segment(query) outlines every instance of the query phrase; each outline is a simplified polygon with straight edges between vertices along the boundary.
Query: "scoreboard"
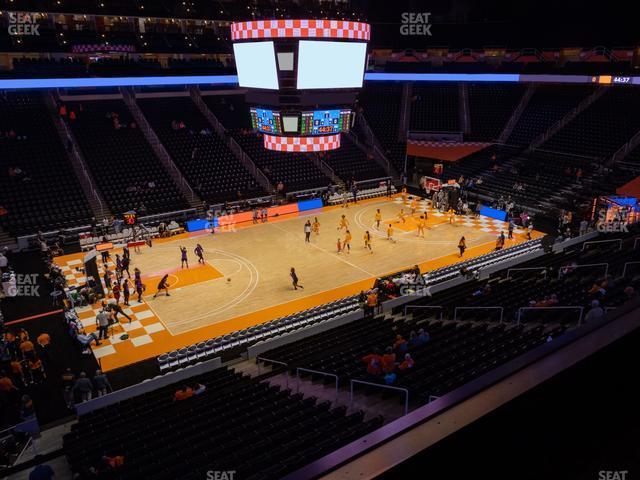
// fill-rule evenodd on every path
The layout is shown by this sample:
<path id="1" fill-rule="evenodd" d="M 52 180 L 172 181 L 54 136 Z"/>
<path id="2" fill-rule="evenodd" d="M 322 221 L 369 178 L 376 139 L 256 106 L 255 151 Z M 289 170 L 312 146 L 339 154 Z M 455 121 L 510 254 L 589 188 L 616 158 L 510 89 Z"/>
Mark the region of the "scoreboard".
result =
<path id="1" fill-rule="evenodd" d="M 277 135 L 286 134 L 297 134 L 308 136 L 330 135 L 349 131 L 355 118 L 353 110 L 345 109 L 336 109 L 295 112 L 287 111 L 280 112 L 269 109 L 256 107 L 250 109 L 252 129 L 258 132 Z"/>
<path id="2" fill-rule="evenodd" d="M 250 108 L 252 128 L 255 130 L 263 133 L 278 134 L 282 134 L 282 122 L 280 113 L 269 109 Z"/>
<path id="3" fill-rule="evenodd" d="M 332 134 L 349 131 L 351 124 L 351 116 L 352 112 L 349 110 L 341 110 L 336 109 L 332 110 L 319 110 L 307 112 L 302 112 L 302 118 L 300 135 L 317 135 Z"/>

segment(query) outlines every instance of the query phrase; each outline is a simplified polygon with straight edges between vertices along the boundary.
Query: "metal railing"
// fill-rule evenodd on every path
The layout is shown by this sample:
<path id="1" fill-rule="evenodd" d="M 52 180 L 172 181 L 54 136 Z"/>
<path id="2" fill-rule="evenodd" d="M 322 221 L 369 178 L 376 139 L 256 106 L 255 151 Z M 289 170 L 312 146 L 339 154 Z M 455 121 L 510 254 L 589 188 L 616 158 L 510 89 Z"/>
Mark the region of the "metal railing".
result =
<path id="1" fill-rule="evenodd" d="M 640 264 L 640 261 L 630 261 L 632 262 L 627 262 L 625 263 L 623 268 L 622 275 L 624 278 L 626 275 L 626 273 L 628 265 L 636 264 Z"/>
<path id="2" fill-rule="evenodd" d="M 582 249 L 583 252 L 585 250 L 587 245 L 598 244 L 614 242 L 619 243 L 619 250 L 622 250 L 623 244 L 623 243 L 622 239 L 607 239 L 609 240 L 604 240 L 592 241 L 584 242 Z M 636 239 L 636 243 L 637 241 L 639 239 Z M 634 245 L 634 250 L 635 248 L 635 243 Z"/>
<path id="3" fill-rule="evenodd" d="M 265 357 L 257 356 L 256 359 L 258 372 L 258 376 L 260 376 L 262 372 L 261 371 L 261 362 L 266 362 L 279 365 L 286 367 L 285 374 L 285 379 L 286 389 L 289 385 L 289 379 L 288 364 L 285 362 L 274 360 Z"/>
<path id="4" fill-rule="evenodd" d="M 548 273 L 546 267 L 524 267 L 520 268 L 512 268 L 507 270 L 507 279 L 511 279 L 512 278 L 510 274 L 513 271 L 527 271 L 540 270 L 544 270 L 544 278 L 546 279 L 548 275 Z"/>
<path id="5" fill-rule="evenodd" d="M 368 385 L 379 388 L 386 389 L 403 392 L 405 395 L 404 416 L 408 414 L 409 406 L 409 393 L 408 389 L 386 385 L 370 382 L 352 379 L 350 382 L 350 401 L 349 408 L 352 409 L 354 400 L 354 384 Z"/>
<path id="6" fill-rule="evenodd" d="M 429 306 L 417 305 L 405 305 L 404 308 L 404 316 L 408 315 L 407 314 L 407 309 L 410 308 L 432 309 L 439 309 L 440 311 L 440 315 L 439 320 L 442 321 L 443 319 L 443 306 L 433 306 L 427 305 Z"/>
<path id="7" fill-rule="evenodd" d="M 568 309 L 579 310 L 580 313 L 578 321 L 578 325 L 581 325 L 584 311 L 584 307 L 580 306 L 552 306 L 548 307 L 523 307 L 519 308 L 517 315 L 517 320 L 516 322 L 519 326 L 521 322 L 522 312 L 528 310 L 553 310 Z"/>
<path id="8" fill-rule="evenodd" d="M 558 280 L 564 275 L 570 274 L 575 270 L 579 268 L 590 267 L 600 267 L 605 266 L 605 271 L 604 275 L 607 276 L 609 269 L 609 263 L 595 263 L 593 264 L 585 264 L 570 266 L 561 267 L 558 272 Z"/>
<path id="9" fill-rule="evenodd" d="M 307 372 L 312 374 L 316 374 L 335 378 L 335 396 L 334 403 L 337 403 L 339 392 L 339 378 L 337 375 L 330 373 L 305 368 L 297 367 L 296 370 L 296 392 L 299 393 L 300 389 L 300 372 Z"/>
<path id="10" fill-rule="evenodd" d="M 499 322 L 501 323 L 503 322 L 504 308 L 500 306 L 481 306 L 479 307 L 455 307 L 454 312 L 454 316 L 453 320 L 456 321 L 457 319 L 457 315 L 459 310 L 499 310 L 500 312 L 500 318 Z"/>

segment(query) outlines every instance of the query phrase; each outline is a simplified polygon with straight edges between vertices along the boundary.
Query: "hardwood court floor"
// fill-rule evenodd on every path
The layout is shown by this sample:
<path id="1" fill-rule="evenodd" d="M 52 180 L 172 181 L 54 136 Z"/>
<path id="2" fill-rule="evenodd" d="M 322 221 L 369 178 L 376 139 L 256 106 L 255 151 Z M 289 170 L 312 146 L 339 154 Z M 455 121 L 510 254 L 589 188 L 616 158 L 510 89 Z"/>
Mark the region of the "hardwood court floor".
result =
<path id="1" fill-rule="evenodd" d="M 461 236 L 465 236 L 468 248 L 465 258 L 481 255 L 493 249 L 497 235 L 507 227 L 504 223 L 484 217 L 478 219 L 461 217 L 452 225 L 447 217 L 427 207 L 426 202 L 420 204 L 418 211 L 429 210 L 428 229 L 424 238 L 417 237 L 415 219 L 408 217 L 405 223 L 400 222 L 397 215 L 402 207 L 406 213 L 410 209 L 397 197 L 393 199 L 374 199 L 344 208 L 334 207 L 291 215 L 256 225 L 250 224 L 214 234 L 199 232 L 156 241 L 152 248 L 145 248 L 138 254 L 132 252 L 132 264 L 141 270 L 147 289 L 143 301 L 151 312 L 140 316 L 156 317 L 164 329 L 145 335 L 145 342 L 119 342 L 102 356 L 103 368 L 109 369 L 135 362 L 173 349 L 263 322 L 352 294 L 373 286 L 376 277 L 418 264 L 423 272 L 459 261 L 457 245 Z M 344 239 L 346 230 L 338 230 L 339 218 L 345 214 L 352 236 L 351 253 L 338 254 L 336 249 L 337 238 Z M 304 241 L 304 222 L 315 217 L 320 221 L 320 235 L 312 234 L 310 244 Z M 153 297 L 157 283 L 164 273 L 169 273 L 170 296 Z M 180 246 L 187 247 L 190 269 L 180 269 Z M 290 267 L 295 267 L 303 289 L 294 290 L 289 275 Z M 198 242 L 204 249 L 205 265 L 199 265 L 193 251 Z M 366 230 L 371 232 L 373 253 L 364 248 L 363 236 Z M 386 227 L 391 222 L 395 231 L 395 243 L 386 240 Z M 375 229 L 374 213 L 379 207 L 383 220 L 380 230 Z M 525 240 L 524 231 L 517 231 L 514 240 L 507 242 L 507 247 Z"/>

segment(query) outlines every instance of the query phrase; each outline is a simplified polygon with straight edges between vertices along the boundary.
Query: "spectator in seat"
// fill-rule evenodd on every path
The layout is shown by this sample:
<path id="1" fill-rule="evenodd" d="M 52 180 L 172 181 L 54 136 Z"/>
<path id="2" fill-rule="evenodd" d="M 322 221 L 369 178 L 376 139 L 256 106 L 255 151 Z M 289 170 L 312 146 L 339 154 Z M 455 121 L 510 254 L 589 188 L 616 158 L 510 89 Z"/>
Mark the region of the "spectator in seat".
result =
<path id="1" fill-rule="evenodd" d="M 376 348 L 373 353 L 369 354 L 362 358 L 363 362 L 367 363 L 367 372 L 369 375 L 377 377 L 382 373 L 382 357 Z"/>
<path id="2" fill-rule="evenodd" d="M 93 387 L 91 380 L 87 377 L 85 372 L 81 372 L 73 387 L 73 391 L 78 393 L 82 402 L 88 401 L 92 399 Z"/>
<path id="3" fill-rule="evenodd" d="M 585 322 L 591 322 L 596 321 L 602 318 L 605 314 L 605 313 L 598 300 L 593 300 L 591 303 L 591 308 L 587 313 L 585 317 Z"/>
<path id="4" fill-rule="evenodd" d="M 20 413 L 20 417 L 24 420 L 29 420 L 35 418 L 35 412 L 33 402 L 30 396 L 25 394 L 21 398 Z"/>
<path id="5" fill-rule="evenodd" d="M 5 372 L 1 372 L 3 373 L 0 373 L 0 392 L 7 393 L 17 389 L 14 384 L 12 380 L 7 376 Z"/>
<path id="6" fill-rule="evenodd" d="M 395 341 L 393 345 L 394 350 L 401 354 L 405 353 L 408 347 L 407 341 L 400 335 L 397 335 Z"/>
<path id="7" fill-rule="evenodd" d="M 191 397 L 195 394 L 192 388 L 186 385 L 184 385 L 179 389 L 175 392 L 174 397 L 173 396 L 174 401 L 181 401 Z"/>
<path id="8" fill-rule="evenodd" d="M 51 480 L 55 475 L 54 471 L 50 466 L 43 463 L 43 457 L 40 455 L 36 455 L 34 458 L 35 463 L 37 464 L 35 468 L 30 472 L 29 476 L 29 480 Z"/>
<path id="9" fill-rule="evenodd" d="M 385 353 L 382 357 L 382 369 L 385 374 L 390 373 L 394 371 L 396 366 L 396 355 L 393 351 L 393 347 L 387 347 Z"/>
<path id="10" fill-rule="evenodd" d="M 424 329 L 420 329 L 418 332 L 418 338 L 417 336 L 418 345 L 423 345 L 430 341 L 430 336 Z"/>
<path id="11" fill-rule="evenodd" d="M 400 371 L 405 371 L 414 367 L 414 361 L 409 353 L 404 354 L 404 360 L 400 364 L 398 367 Z"/>
<path id="12" fill-rule="evenodd" d="M 629 286 L 624 289 L 624 292 L 627 298 L 627 301 L 634 300 L 638 298 L 638 294 L 635 291 L 634 287 L 630 286 Z"/>

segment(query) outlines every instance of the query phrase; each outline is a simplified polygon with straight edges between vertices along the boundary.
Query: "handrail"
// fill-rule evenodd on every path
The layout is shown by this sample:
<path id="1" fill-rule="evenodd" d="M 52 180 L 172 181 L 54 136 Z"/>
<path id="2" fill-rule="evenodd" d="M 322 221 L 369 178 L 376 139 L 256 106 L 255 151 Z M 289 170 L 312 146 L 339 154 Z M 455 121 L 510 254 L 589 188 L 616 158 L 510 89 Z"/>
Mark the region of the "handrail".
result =
<path id="1" fill-rule="evenodd" d="M 622 275 L 623 277 L 627 275 L 626 274 L 627 266 L 633 264 L 640 264 L 640 261 L 630 261 L 632 262 L 627 262 L 625 263 L 623 268 Z"/>
<path id="2" fill-rule="evenodd" d="M 605 276 L 609 275 L 608 274 L 609 268 L 609 263 L 596 263 L 592 264 L 583 264 L 574 266 L 570 265 L 562 267 L 558 270 L 558 279 L 567 274 L 565 270 L 570 269 L 570 274 L 574 270 L 578 268 L 588 267 L 601 266 L 605 266 Z"/>
<path id="3" fill-rule="evenodd" d="M 439 320 L 442 321 L 443 319 L 443 306 L 433 306 L 429 305 L 425 306 L 421 305 L 405 305 L 404 308 L 404 316 L 408 315 L 407 314 L 407 308 L 413 308 L 434 309 L 440 309 L 440 316 Z"/>
<path id="4" fill-rule="evenodd" d="M 580 306 L 551 306 L 547 307 L 520 307 L 518 311 L 517 318 L 517 325 L 520 325 L 522 312 L 525 310 L 534 310 L 555 309 L 579 309 L 580 313 L 578 321 L 578 326 L 580 326 L 582 322 L 584 307 Z"/>
<path id="5" fill-rule="evenodd" d="M 256 359 L 257 366 L 258 370 L 258 374 L 260 377 L 261 373 L 261 366 L 260 362 L 267 362 L 285 366 L 288 370 L 288 364 L 285 362 L 269 359 L 265 357 L 257 356 Z M 288 389 L 289 381 L 289 375 L 287 370 L 286 372 L 285 379 L 286 386 Z"/>
<path id="6" fill-rule="evenodd" d="M 353 407 L 354 393 L 354 385 L 355 383 L 393 390 L 400 391 L 405 393 L 405 404 L 404 415 L 408 415 L 409 403 L 409 389 L 397 387 L 359 380 L 351 379 L 350 382 L 350 409 L 354 408 Z"/>
<path id="7" fill-rule="evenodd" d="M 635 250 L 637 247 L 639 240 L 640 242 L 640 237 L 639 237 L 635 239 L 634 242 L 633 250 Z"/>
<path id="8" fill-rule="evenodd" d="M 619 242 L 620 248 L 619 246 L 619 250 L 622 250 L 623 244 L 623 243 L 622 239 L 610 239 L 606 240 L 590 241 L 584 243 L 583 246 L 582 251 L 584 251 L 587 245 L 594 244 L 602 243 L 615 242 Z M 639 239 L 636 239 L 636 243 L 637 241 Z M 634 245 L 634 250 L 635 248 L 635 243 Z"/>
<path id="9" fill-rule="evenodd" d="M 314 374 L 318 374 L 326 376 L 335 377 L 335 398 L 334 403 L 337 403 L 339 392 L 339 377 L 335 374 L 305 368 L 299 367 L 296 370 L 296 392 L 299 393 L 300 389 L 300 371 L 308 372 Z"/>
<path id="10" fill-rule="evenodd" d="M 502 323 L 503 321 L 504 308 L 500 306 L 480 306 L 476 307 L 455 307 L 454 312 L 454 316 L 453 320 L 456 321 L 457 319 L 457 314 L 458 310 L 491 310 L 496 309 L 500 310 L 500 318 L 499 322 Z"/>
<path id="11" fill-rule="evenodd" d="M 507 270 L 507 279 L 511 279 L 510 272 L 513 271 L 523 271 L 540 270 L 544 270 L 545 274 L 544 278 L 546 279 L 548 274 L 547 272 L 547 268 L 545 267 L 522 267 L 520 268 L 512 268 Z"/>

